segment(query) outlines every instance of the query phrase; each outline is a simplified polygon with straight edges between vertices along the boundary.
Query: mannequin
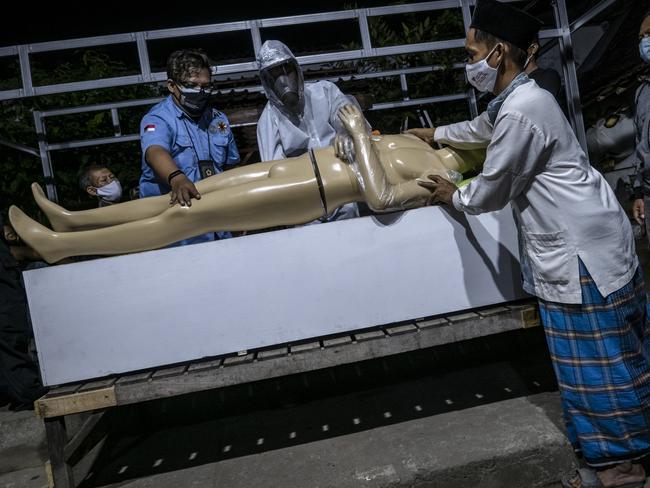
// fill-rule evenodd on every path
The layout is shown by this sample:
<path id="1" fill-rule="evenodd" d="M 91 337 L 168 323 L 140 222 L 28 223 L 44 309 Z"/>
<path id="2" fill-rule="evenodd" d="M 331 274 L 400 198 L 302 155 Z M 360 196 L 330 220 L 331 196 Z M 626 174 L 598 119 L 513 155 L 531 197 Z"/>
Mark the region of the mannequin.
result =
<path id="1" fill-rule="evenodd" d="M 37 183 L 31 186 L 37 203 L 48 217 L 54 230 L 44 227 L 13 205 L 9 213 L 11 222 L 21 238 L 40 253 L 50 263 L 70 256 L 85 255 L 109 255 L 135 252 L 159 248 L 191 236 L 217 230 L 244 231 L 283 225 L 301 224 L 328 214 L 345 203 L 365 201 L 372 210 L 379 212 L 412 208 L 427 204 L 432 192 L 418 182 L 432 175 L 439 175 L 450 180 L 450 169 L 461 174 L 483 162 L 483 151 L 455 151 L 448 149 L 435 150 L 413 135 L 367 136 L 364 116 L 356 106 L 346 105 L 339 110 L 339 117 L 350 135 L 338 136 L 333 147 L 322 148 L 295 158 L 255 164 L 227 171 L 197 182 L 197 187 L 202 196 L 190 206 L 170 205 L 168 196 L 152 197 L 85 211 L 71 212 L 48 200 Z"/>

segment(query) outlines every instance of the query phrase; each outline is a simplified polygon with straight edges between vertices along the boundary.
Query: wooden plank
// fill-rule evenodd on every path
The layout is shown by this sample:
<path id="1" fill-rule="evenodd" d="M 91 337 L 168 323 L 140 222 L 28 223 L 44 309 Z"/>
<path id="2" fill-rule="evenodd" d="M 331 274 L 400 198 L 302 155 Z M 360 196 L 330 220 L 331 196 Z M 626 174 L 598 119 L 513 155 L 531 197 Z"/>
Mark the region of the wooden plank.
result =
<path id="1" fill-rule="evenodd" d="M 210 369 L 217 368 L 221 367 L 224 361 L 224 358 L 220 358 L 216 359 L 207 361 L 195 362 L 190 365 L 188 369 L 188 373 L 191 373 L 195 371 L 206 369 Z"/>
<path id="2" fill-rule="evenodd" d="M 453 323 L 456 323 L 469 320 L 480 318 L 479 315 L 473 312 L 470 312 L 462 314 L 454 315 L 447 317 L 448 320 Z"/>
<path id="3" fill-rule="evenodd" d="M 143 372 L 124 376 L 119 377 L 116 382 L 116 385 L 120 386 L 121 385 L 135 383 L 144 382 L 148 381 L 153 373 L 153 370 Z"/>
<path id="4" fill-rule="evenodd" d="M 383 330 L 376 330 L 355 334 L 354 335 L 357 342 L 359 342 L 383 338 L 386 338 L 387 336 Z"/>
<path id="5" fill-rule="evenodd" d="M 441 325 L 448 324 L 449 322 L 446 318 L 442 317 L 444 318 L 438 318 L 427 320 L 421 321 L 416 323 L 417 327 L 421 329 L 424 329 L 433 327 L 437 327 Z"/>
<path id="6" fill-rule="evenodd" d="M 347 335 L 346 336 L 336 337 L 328 339 L 323 339 L 323 345 L 325 348 L 338 346 L 347 344 L 351 344 L 353 341 L 351 336 Z"/>
<path id="7" fill-rule="evenodd" d="M 419 329 L 413 324 L 406 324 L 402 325 L 390 327 L 386 327 L 386 330 L 389 334 L 391 336 L 415 332 Z"/>
<path id="8" fill-rule="evenodd" d="M 226 358 L 223 362 L 223 366 L 226 367 L 235 365 L 242 364 L 253 361 L 255 357 L 255 353 L 250 353 L 243 356 L 237 355 L 239 356 L 234 356 Z"/>
<path id="9" fill-rule="evenodd" d="M 64 417 L 49 418 L 45 419 L 45 429 L 46 433 L 49 458 L 55 488 L 75 488 L 74 479 L 71 467 L 67 463 L 65 459 L 64 452 L 65 445 L 67 441 L 67 437 L 64 419 Z"/>
<path id="10" fill-rule="evenodd" d="M 99 380 L 83 384 L 79 389 L 78 392 L 82 392 L 95 390 L 105 388 L 112 386 L 115 382 L 117 378 L 108 378 L 110 379 Z"/>
<path id="11" fill-rule="evenodd" d="M 320 348 L 321 346 L 319 341 L 312 342 L 294 345 L 291 346 L 290 350 L 292 354 L 296 354 L 315 350 Z"/>
<path id="12" fill-rule="evenodd" d="M 539 313 L 539 310 L 537 306 L 531 306 L 527 308 L 520 311 L 521 315 L 522 324 L 523 328 L 529 328 L 539 326 L 541 325 L 541 321 Z"/>
<path id="13" fill-rule="evenodd" d="M 36 415 L 43 419 L 62 416 L 70 414 L 90 411 L 110 407 L 117 406 L 117 401 L 114 386 L 108 388 L 63 396 L 51 398 L 45 397 L 36 401 L 35 406 Z"/>
<path id="14" fill-rule="evenodd" d="M 48 488 L 54 488 L 54 481 L 52 469 L 50 460 L 46 461 L 44 466 Z"/>
<path id="15" fill-rule="evenodd" d="M 272 358 L 287 356 L 288 354 L 288 347 L 284 346 L 284 347 L 274 349 L 266 350 L 258 352 L 257 357 L 258 360 L 266 360 Z"/>
<path id="16" fill-rule="evenodd" d="M 509 309 L 505 307 L 493 307 L 491 308 L 479 310 L 477 312 L 480 316 L 485 317 L 491 316 L 497 314 L 507 312 Z"/>
<path id="17" fill-rule="evenodd" d="M 74 384 L 61 386 L 50 389 L 45 396 L 49 398 L 51 397 L 60 396 L 71 394 L 76 392 L 84 383 L 76 383 Z"/>
<path id="18" fill-rule="evenodd" d="M 100 411 L 92 414 L 86 420 L 66 445 L 64 449 L 64 458 L 68 461 L 82 445 L 104 417 L 107 411 Z"/>
<path id="19" fill-rule="evenodd" d="M 161 369 L 156 370 L 152 375 L 152 379 L 155 380 L 163 377 L 172 376 L 182 375 L 187 369 L 188 365 L 179 366 Z"/>

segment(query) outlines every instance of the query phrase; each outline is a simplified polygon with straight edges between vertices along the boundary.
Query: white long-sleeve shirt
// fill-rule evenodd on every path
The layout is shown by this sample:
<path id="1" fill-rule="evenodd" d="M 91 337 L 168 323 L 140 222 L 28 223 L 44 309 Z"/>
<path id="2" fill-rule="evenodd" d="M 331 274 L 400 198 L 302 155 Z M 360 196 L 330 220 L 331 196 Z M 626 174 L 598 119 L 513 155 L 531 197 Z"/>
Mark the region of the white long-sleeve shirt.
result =
<path id="1" fill-rule="evenodd" d="M 488 147 L 482 172 L 466 186 L 459 189 L 453 196 L 453 205 L 457 210 L 473 214 L 498 210 L 511 202 L 520 233 L 520 250 L 525 290 L 543 299 L 563 303 L 582 303 L 578 259 L 582 260 L 602 295 L 606 296 L 619 289 L 631 280 L 638 265 L 630 222 L 604 178 L 590 164 L 553 96 L 532 81 L 517 87 L 504 101 L 493 124 L 485 113 L 470 121 L 439 127 L 435 131 L 435 141 L 459 148 Z"/>

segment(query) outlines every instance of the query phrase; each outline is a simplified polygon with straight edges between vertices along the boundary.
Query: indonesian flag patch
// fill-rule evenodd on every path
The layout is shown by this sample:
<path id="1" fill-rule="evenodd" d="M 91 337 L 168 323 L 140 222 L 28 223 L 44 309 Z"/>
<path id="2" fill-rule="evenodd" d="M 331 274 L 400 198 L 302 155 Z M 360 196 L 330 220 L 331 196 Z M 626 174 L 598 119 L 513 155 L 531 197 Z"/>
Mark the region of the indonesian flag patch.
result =
<path id="1" fill-rule="evenodd" d="M 144 131 L 147 132 L 153 132 L 156 130 L 156 126 L 153 124 L 149 124 L 145 126 Z"/>

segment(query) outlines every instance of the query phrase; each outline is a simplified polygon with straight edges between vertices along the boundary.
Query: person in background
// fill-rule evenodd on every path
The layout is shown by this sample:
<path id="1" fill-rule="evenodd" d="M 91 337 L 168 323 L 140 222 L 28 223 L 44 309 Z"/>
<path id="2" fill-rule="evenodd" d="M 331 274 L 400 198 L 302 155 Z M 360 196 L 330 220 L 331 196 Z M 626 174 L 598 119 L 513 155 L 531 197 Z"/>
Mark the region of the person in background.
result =
<path id="1" fill-rule="evenodd" d="M 542 68 L 537 64 L 538 54 L 540 47 L 539 38 L 536 36 L 534 40 L 528 48 L 527 51 L 527 59 L 524 68 L 524 72 L 542 88 L 548 91 L 559 101 L 559 97 L 561 88 L 561 79 L 559 74 L 554 69 L 548 68 Z"/>
<path id="2" fill-rule="evenodd" d="M 0 213 L 0 223 L 5 231 L 0 237 L 0 404 L 9 403 L 12 410 L 21 410 L 33 408 L 33 402 L 45 394 L 46 390 L 42 385 L 39 371 L 35 359 L 30 353 L 30 344 L 32 337 L 26 294 L 21 278 L 21 270 L 5 239 L 6 230 L 2 216 Z"/>
<path id="3" fill-rule="evenodd" d="M 211 105 L 211 98 L 216 93 L 211 76 L 211 64 L 206 54 L 199 49 L 183 49 L 172 53 L 167 60 L 167 87 L 170 95 L 150 109 L 141 122 L 140 130 L 142 154 L 142 171 L 139 185 L 141 198 L 170 193 L 170 203 L 191 206 L 192 200 L 202 198 L 194 183 L 198 181 L 221 172 L 239 163 L 240 156 L 227 117 Z M 182 245 L 210 241 L 219 238 L 231 237 L 229 231 L 205 234 L 181 241 L 176 245 Z"/>
<path id="4" fill-rule="evenodd" d="M 648 222 L 645 217 L 645 212 L 650 196 L 650 79 L 646 77 L 642 81 L 636 93 L 635 100 L 636 109 L 634 122 L 636 131 L 635 143 L 635 165 L 637 169 L 634 185 L 633 217 L 640 226 L 646 229 L 646 235 L 650 236 L 648 229 Z M 642 20 L 639 32 L 639 48 L 640 56 L 644 63 L 650 64 L 650 11 L 648 11 Z"/>
<path id="5" fill-rule="evenodd" d="M 109 168 L 99 165 L 91 165 L 83 170 L 79 179 L 79 185 L 80 189 L 92 197 L 98 199 L 98 207 L 103 207 L 117 203 L 121 200 L 122 192 L 122 187 L 120 182 Z"/>

